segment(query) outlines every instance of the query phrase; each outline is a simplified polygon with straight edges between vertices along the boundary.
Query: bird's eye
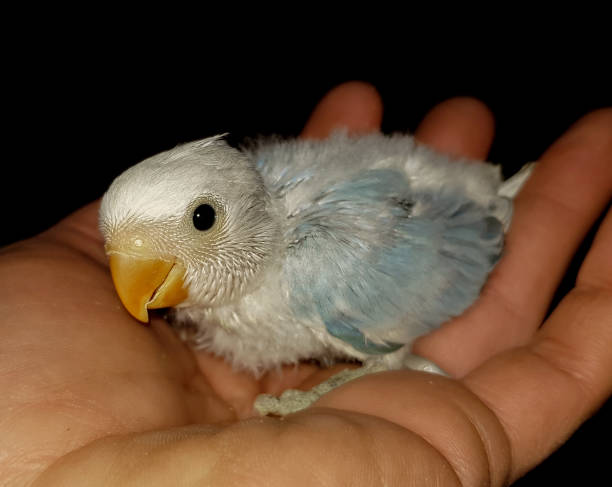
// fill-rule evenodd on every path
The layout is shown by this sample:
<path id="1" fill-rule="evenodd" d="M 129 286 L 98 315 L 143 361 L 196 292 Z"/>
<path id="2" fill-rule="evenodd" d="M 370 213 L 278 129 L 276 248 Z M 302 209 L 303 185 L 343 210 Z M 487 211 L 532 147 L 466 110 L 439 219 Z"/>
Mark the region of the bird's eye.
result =
<path id="1" fill-rule="evenodd" d="M 208 230 L 214 225 L 216 218 L 216 214 L 214 209 L 211 205 L 207 204 L 201 204 L 194 210 L 193 217 L 193 223 L 196 229 L 202 231 Z"/>

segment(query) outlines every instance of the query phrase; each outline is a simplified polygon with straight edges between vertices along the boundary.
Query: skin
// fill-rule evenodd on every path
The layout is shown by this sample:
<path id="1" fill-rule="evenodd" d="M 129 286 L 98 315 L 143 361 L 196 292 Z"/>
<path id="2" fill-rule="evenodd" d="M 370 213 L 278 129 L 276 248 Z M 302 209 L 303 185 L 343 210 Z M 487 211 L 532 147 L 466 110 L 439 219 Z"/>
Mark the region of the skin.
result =
<path id="1" fill-rule="evenodd" d="M 368 485 L 501 485 L 509 483 L 544 459 L 608 398 L 612 386 L 612 282 L 612 214 L 608 212 L 582 266 L 575 287 L 542 325 L 552 295 L 575 249 L 612 195 L 612 109 L 593 112 L 575 123 L 542 157 L 540 164 L 516 201 L 516 211 L 504 256 L 474 307 L 417 343 L 415 349 L 455 375 L 455 379 L 408 371 L 387 372 L 357 379 L 323 397 L 314 407 L 282 419 L 252 417 L 251 404 L 258 393 L 313 386 L 339 369 L 322 370 L 311 364 L 270 374 L 257 381 L 247 375 L 233 372 L 222 360 L 202 353 L 195 355 L 178 341 L 160 317 L 147 328 L 136 322 L 122 308 L 112 286 L 97 225 L 97 203 L 86 206 L 45 233 L 0 250 L 0 391 L 0 434 L 0 470 L 6 485 L 81 485 L 85 477 L 88 485 Z M 453 98 L 432 109 L 415 133 L 424 142 L 451 154 L 485 158 L 493 136 L 493 117 L 484 105 L 473 99 Z M 378 130 L 382 115 L 381 99 L 370 85 L 349 82 L 332 90 L 319 104 L 304 128 L 305 137 L 324 137 L 333 127 L 344 126 L 357 133 Z"/>

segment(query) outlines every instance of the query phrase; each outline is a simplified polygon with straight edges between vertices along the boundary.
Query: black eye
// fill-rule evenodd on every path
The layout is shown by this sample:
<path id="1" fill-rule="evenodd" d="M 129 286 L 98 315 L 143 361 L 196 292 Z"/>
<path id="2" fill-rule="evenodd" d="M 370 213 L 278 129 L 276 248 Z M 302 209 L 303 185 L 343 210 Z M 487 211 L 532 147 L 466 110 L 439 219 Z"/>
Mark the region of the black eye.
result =
<path id="1" fill-rule="evenodd" d="M 216 217 L 215 211 L 211 205 L 207 204 L 202 204 L 197 207 L 194 211 L 193 216 L 193 223 L 196 229 L 202 231 L 210 229 L 214 225 Z"/>

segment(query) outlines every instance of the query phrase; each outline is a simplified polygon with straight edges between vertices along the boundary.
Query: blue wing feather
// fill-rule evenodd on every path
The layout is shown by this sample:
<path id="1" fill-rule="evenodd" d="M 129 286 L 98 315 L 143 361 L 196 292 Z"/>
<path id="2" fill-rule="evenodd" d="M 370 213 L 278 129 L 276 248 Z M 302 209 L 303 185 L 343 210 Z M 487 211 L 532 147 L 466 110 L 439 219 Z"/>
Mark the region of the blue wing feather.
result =
<path id="1" fill-rule="evenodd" d="M 435 193 L 412 190 L 404 174 L 394 169 L 374 169 L 362 172 L 325 190 L 308 206 L 293 216 L 297 222 L 291 231 L 289 254 L 284 270 L 285 278 L 289 284 L 291 304 L 295 314 L 306 319 L 322 320 L 330 334 L 342 339 L 359 351 L 369 354 L 388 353 L 464 311 L 477 297 L 493 265 L 499 257 L 503 242 L 503 228 L 501 223 L 459 191 L 451 188 L 439 188 Z"/>

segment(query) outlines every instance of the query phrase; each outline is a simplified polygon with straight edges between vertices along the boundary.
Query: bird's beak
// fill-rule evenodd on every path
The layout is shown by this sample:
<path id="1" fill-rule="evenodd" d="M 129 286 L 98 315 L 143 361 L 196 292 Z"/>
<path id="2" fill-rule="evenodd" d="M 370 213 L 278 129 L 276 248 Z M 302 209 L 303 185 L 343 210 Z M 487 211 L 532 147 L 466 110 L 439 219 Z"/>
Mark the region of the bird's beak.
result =
<path id="1" fill-rule="evenodd" d="M 183 266 L 175 262 L 165 260 L 155 259 L 117 252 L 111 252 L 110 257 L 110 270 L 115 287 L 121 301 L 130 314 L 142 322 L 148 322 L 148 309 L 154 309 L 174 306 L 182 302 L 188 297 L 188 293 L 183 286 L 183 281 L 185 270 Z"/>

